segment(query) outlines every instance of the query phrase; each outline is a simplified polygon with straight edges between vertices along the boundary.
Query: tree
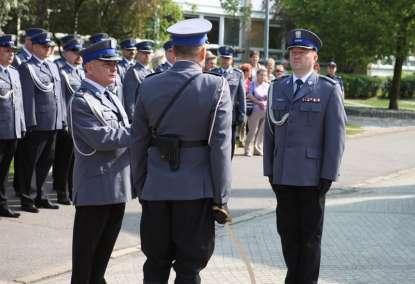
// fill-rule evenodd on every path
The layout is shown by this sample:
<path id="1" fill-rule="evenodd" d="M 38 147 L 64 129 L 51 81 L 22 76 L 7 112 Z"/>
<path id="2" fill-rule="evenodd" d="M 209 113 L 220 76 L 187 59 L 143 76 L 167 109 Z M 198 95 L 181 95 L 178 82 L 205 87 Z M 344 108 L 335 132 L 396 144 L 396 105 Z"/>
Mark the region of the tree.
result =
<path id="1" fill-rule="evenodd" d="M 323 47 L 320 54 L 321 61 L 327 61 L 333 59 L 337 61 L 340 70 L 346 72 L 365 73 L 369 62 L 392 55 L 395 59 L 394 73 L 390 91 L 389 109 L 398 109 L 399 90 L 403 64 L 409 53 L 415 44 L 415 2 L 402 0 L 373 0 L 369 1 L 351 0 L 340 0 L 336 1 L 324 0 L 307 1 L 303 0 L 283 0 L 283 7 L 297 27 L 309 28 L 317 33 L 323 39 Z"/>

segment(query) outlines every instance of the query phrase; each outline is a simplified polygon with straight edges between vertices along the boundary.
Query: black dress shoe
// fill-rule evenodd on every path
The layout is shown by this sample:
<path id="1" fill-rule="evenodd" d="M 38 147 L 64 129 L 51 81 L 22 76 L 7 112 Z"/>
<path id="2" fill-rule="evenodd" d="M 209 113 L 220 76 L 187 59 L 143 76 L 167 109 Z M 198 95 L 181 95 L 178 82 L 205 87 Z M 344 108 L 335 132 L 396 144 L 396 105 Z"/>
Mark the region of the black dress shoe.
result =
<path id="1" fill-rule="evenodd" d="M 24 211 L 32 213 L 38 213 L 39 211 L 39 209 L 33 204 L 22 204 L 21 206 L 21 210 Z"/>
<path id="2" fill-rule="evenodd" d="M 65 196 L 61 197 L 63 196 L 58 196 L 57 201 L 57 203 L 64 205 L 71 205 L 71 202 L 69 198 Z"/>
<path id="3" fill-rule="evenodd" d="M 0 206 L 0 216 L 4 217 L 17 218 L 20 216 L 20 213 L 15 212 L 10 209 L 7 205 L 2 205 L 4 206 Z"/>
<path id="4" fill-rule="evenodd" d="M 36 200 L 35 203 L 36 207 L 40 208 L 49 209 L 59 209 L 59 206 L 51 203 L 48 199 L 43 199 L 39 200 Z"/>

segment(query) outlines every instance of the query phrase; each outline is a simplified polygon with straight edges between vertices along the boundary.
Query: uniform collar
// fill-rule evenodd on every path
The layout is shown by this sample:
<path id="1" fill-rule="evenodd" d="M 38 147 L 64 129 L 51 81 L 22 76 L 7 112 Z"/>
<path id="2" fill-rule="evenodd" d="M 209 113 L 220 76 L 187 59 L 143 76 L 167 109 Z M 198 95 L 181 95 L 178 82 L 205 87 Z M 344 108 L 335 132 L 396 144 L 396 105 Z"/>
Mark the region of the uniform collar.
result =
<path id="1" fill-rule="evenodd" d="M 98 83 L 88 78 L 85 78 L 84 81 L 93 86 L 98 92 L 98 93 L 103 94 L 105 92 L 106 88 Z"/>
<path id="2" fill-rule="evenodd" d="M 305 75 L 301 77 L 297 77 L 294 72 L 293 75 L 293 83 L 295 83 L 297 79 L 300 79 L 304 84 L 306 81 L 314 71 L 312 69 L 310 72 Z"/>
<path id="3" fill-rule="evenodd" d="M 5 72 L 3 71 L 8 71 L 8 67 L 10 66 L 5 66 L 0 64 L 0 71 Z"/>
<path id="4" fill-rule="evenodd" d="M 32 53 L 27 50 L 25 46 L 22 47 L 22 48 L 24 52 L 28 55 L 29 58 L 32 57 Z"/>
<path id="5" fill-rule="evenodd" d="M 42 60 L 36 56 L 37 55 L 32 54 L 32 57 L 41 64 L 45 63 L 46 62 L 45 58 L 44 60 Z"/>
<path id="6" fill-rule="evenodd" d="M 175 61 L 177 62 L 173 65 L 172 70 L 176 70 L 191 69 L 195 69 L 200 71 L 201 73 L 202 71 L 202 66 L 201 66 L 197 63 L 193 61 L 187 60 L 178 60 L 180 61 Z"/>

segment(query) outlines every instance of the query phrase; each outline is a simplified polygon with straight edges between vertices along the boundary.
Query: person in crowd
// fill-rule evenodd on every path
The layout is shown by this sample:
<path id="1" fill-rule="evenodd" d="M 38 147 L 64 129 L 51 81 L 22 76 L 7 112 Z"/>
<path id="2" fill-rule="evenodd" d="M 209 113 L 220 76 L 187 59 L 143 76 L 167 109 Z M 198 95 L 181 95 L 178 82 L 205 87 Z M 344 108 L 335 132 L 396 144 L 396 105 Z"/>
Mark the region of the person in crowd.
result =
<path id="1" fill-rule="evenodd" d="M 57 131 L 55 153 L 52 176 L 53 176 L 53 187 L 57 193 L 57 203 L 64 205 L 70 205 L 72 197 L 72 187 L 73 165 L 74 158 L 72 137 L 68 131 L 67 122 L 64 129 Z M 81 82 L 85 77 L 84 71 L 82 67 L 83 62 L 80 53 L 83 47 L 83 41 L 79 38 L 74 37 L 72 40 L 66 41 L 63 47 L 64 56 L 65 60 L 59 69 L 65 105 L 67 107 L 74 94 L 81 87 Z M 68 109 L 65 106 L 65 111 Z"/>
<path id="2" fill-rule="evenodd" d="M 203 70 L 208 72 L 213 69 L 217 67 L 217 56 L 212 53 L 211 51 L 207 51 L 206 56 L 205 65 L 204 63 L 204 68 Z"/>
<path id="3" fill-rule="evenodd" d="M 32 37 L 32 57 L 27 61 L 19 66 L 19 71 L 22 89 L 27 133 L 23 143 L 23 152 L 25 159 L 24 166 L 24 183 L 21 194 L 21 207 L 23 211 L 38 213 L 40 208 L 53 209 L 59 209 L 58 205 L 53 204 L 49 199 L 45 191 L 44 185 L 46 178 L 53 163 L 55 148 L 55 141 L 57 131 L 64 129 L 66 121 L 66 113 L 60 77 L 58 69 L 56 65 L 48 59 L 55 45 L 52 39 L 52 34 L 48 32 L 43 32 Z"/>
<path id="4" fill-rule="evenodd" d="M 136 64 L 135 59 L 136 54 L 137 50 L 136 45 L 136 40 L 132 38 L 128 38 L 120 42 L 120 47 L 122 55 L 122 59 L 118 64 L 117 69 L 118 67 L 118 74 L 120 77 L 122 82 L 124 79 L 124 77 L 128 69 Z"/>
<path id="5" fill-rule="evenodd" d="M 11 65 L 14 59 L 15 50 L 17 49 L 16 44 L 16 39 L 15 35 L 5 34 L 0 36 L 0 217 L 18 218 L 20 214 L 10 209 L 8 205 L 8 200 L 6 192 L 6 184 L 9 170 L 17 145 L 17 141 L 23 137 L 26 130 L 23 106 L 21 85 L 18 71 Z"/>
<path id="6" fill-rule="evenodd" d="M 338 83 L 340 87 L 342 92 L 342 97 L 344 101 L 345 96 L 344 85 L 341 76 L 336 75 L 337 70 L 337 66 L 336 62 L 332 61 L 330 61 L 327 66 L 327 76 L 334 80 Z"/>
<path id="7" fill-rule="evenodd" d="M 249 131 L 248 131 L 246 140 L 245 145 L 245 156 L 251 157 L 252 154 L 262 156 L 263 154 L 263 146 L 264 124 L 267 103 L 268 91 L 269 87 L 268 76 L 268 70 L 264 68 L 259 68 L 257 72 L 256 80 L 251 83 L 250 89 L 249 93 L 247 97 L 253 102 L 253 109 L 251 114 L 248 118 Z"/>
<path id="8" fill-rule="evenodd" d="M 173 44 L 171 40 L 168 40 L 170 41 L 165 42 L 163 46 L 165 52 L 165 56 L 166 60 L 165 62 L 156 67 L 155 72 L 163 72 L 171 68 L 174 64 L 176 59 L 175 58 L 173 51 Z"/>
<path id="9" fill-rule="evenodd" d="M 248 118 L 248 119 L 252 112 L 253 108 L 253 103 L 248 97 L 248 95 L 251 83 L 251 77 L 250 79 L 251 69 L 251 65 L 247 63 L 240 65 L 241 72 L 242 70 L 244 77 L 244 83 L 246 99 L 246 114 Z M 240 147 L 244 147 L 246 139 L 247 127 L 247 122 L 241 125 L 239 129 L 239 137 Z"/>
<path id="10" fill-rule="evenodd" d="M 147 41 L 142 41 L 136 44 L 137 51 L 136 58 L 136 64 L 127 71 L 124 78 L 123 89 L 123 95 L 124 93 L 123 101 L 124 107 L 127 113 L 128 117 L 131 123 L 133 117 L 135 105 L 138 93 L 139 87 L 143 81 L 146 76 L 154 72 L 149 65 L 153 54 L 153 50 L 154 42 L 145 40 Z"/>
<path id="11" fill-rule="evenodd" d="M 221 67 L 218 67 L 211 70 L 211 72 L 221 75 L 227 79 L 231 93 L 231 97 L 233 104 L 232 139 L 232 159 L 235 151 L 236 143 L 237 129 L 246 122 L 246 98 L 244 83 L 244 77 L 242 73 L 239 69 L 233 68 L 233 56 L 234 52 L 233 48 L 227 46 L 223 46 L 218 49 L 221 59 Z"/>
<path id="12" fill-rule="evenodd" d="M 120 59 L 116 50 L 116 41 L 111 38 L 94 43 L 81 51 L 86 74 L 86 78 L 82 81 L 81 86 L 70 101 L 68 109 L 68 119 L 75 150 L 74 183 L 73 202 L 75 206 L 75 216 L 73 230 L 72 257 L 72 273 L 71 284 L 88 283 L 106 283 L 104 276 L 110 256 L 121 228 L 126 202 L 135 197 L 131 185 L 130 159 L 128 147 L 133 143 L 129 121 L 122 105 L 115 94 L 109 90 L 109 86 L 113 85 L 117 77 L 117 63 Z"/>
<path id="13" fill-rule="evenodd" d="M 266 68 L 268 72 L 268 78 L 269 82 L 273 81 L 276 78 L 274 74 L 275 66 L 275 60 L 273 58 L 269 58 L 266 63 Z"/>
<path id="14" fill-rule="evenodd" d="M 319 75 L 314 69 L 322 43 L 319 37 L 313 32 L 303 29 L 294 29 L 288 33 L 287 39 L 292 75 L 287 75 L 273 82 L 270 87 L 264 137 L 264 174 L 268 179 L 276 196 L 277 202 L 276 212 L 278 233 L 281 240 L 282 250 L 287 269 L 285 283 L 317 283 L 319 275 L 325 204 L 325 197 L 333 182 L 337 179 L 345 145 L 345 130 L 346 116 L 341 97 L 341 89 L 335 81 L 325 76 Z"/>
<path id="15" fill-rule="evenodd" d="M 275 78 L 279 78 L 285 75 L 285 70 L 284 65 L 280 64 L 279 64 L 277 65 L 276 65 L 274 73 Z"/>
<path id="16" fill-rule="evenodd" d="M 143 268 L 144 274 L 144 283 L 167 283 L 172 267 L 176 273 L 175 283 L 201 284 L 200 271 L 205 268 L 214 251 L 215 229 L 215 220 L 222 225 L 230 220 L 227 208 L 231 184 L 231 144 L 232 102 L 228 84 L 225 78 L 219 75 L 201 72 L 205 61 L 207 34 L 213 25 L 205 19 L 189 19 L 177 23 L 168 28 L 174 44 L 173 50 L 177 61 L 169 71 L 148 76 L 140 86 L 136 110 L 134 114 L 133 135 L 137 142 L 131 147 L 133 185 L 138 192 L 142 210 L 140 228 L 141 248 L 146 258 Z"/>
<path id="17" fill-rule="evenodd" d="M 255 50 L 251 50 L 249 53 L 249 63 L 251 66 L 251 80 L 255 81 L 256 79 L 257 70 L 260 68 L 264 68 L 264 66 L 259 63 L 260 58 L 260 54 L 259 51 Z"/>

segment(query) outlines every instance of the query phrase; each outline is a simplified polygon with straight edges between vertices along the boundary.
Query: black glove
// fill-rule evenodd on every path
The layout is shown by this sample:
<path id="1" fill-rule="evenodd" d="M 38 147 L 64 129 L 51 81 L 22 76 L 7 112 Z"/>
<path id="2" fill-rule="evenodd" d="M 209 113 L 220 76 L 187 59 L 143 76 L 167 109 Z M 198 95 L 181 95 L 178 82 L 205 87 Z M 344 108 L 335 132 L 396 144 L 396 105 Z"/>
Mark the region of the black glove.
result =
<path id="1" fill-rule="evenodd" d="M 231 222 L 231 217 L 228 208 L 226 204 L 222 205 L 214 205 L 212 208 L 215 221 L 219 223 L 220 224 L 224 224 L 228 222 Z"/>
<path id="2" fill-rule="evenodd" d="M 324 195 L 329 191 L 330 187 L 331 187 L 332 181 L 327 179 L 321 178 L 320 181 L 319 185 L 320 195 Z"/>

